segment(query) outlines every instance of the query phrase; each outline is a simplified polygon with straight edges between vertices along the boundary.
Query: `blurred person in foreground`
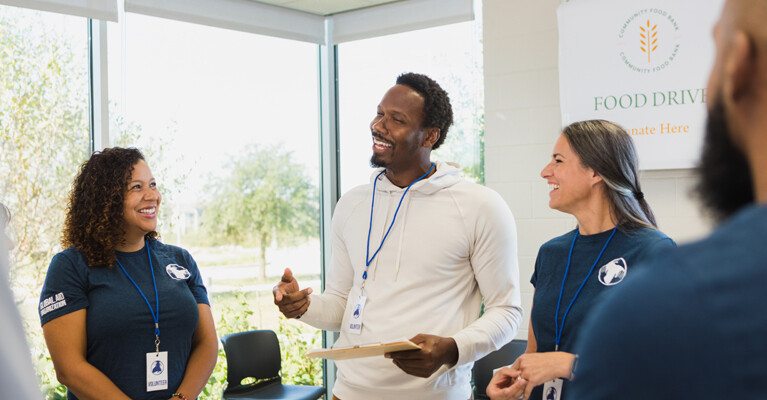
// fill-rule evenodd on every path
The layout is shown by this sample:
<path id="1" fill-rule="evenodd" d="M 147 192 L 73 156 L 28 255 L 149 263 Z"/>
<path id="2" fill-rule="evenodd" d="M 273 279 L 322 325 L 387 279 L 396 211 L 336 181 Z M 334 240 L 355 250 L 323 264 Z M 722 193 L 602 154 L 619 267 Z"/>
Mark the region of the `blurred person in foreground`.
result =
<path id="1" fill-rule="evenodd" d="M 716 229 L 705 239 L 678 247 L 630 279 L 603 303 L 584 329 L 579 347 L 581 357 L 573 387 L 573 399 L 764 399 L 767 379 L 767 313 L 764 308 L 767 301 L 767 144 L 767 0 L 728 0 L 714 31 L 716 58 L 708 83 L 708 123 L 700 166 L 698 192 L 704 204 L 720 220 Z"/>
<path id="2" fill-rule="evenodd" d="M 195 399 L 206 385 L 217 359 L 218 343 L 206 290 L 195 262 L 186 250 L 159 242 L 156 230 L 158 213 L 162 198 L 155 179 L 141 152 L 134 148 L 115 147 L 96 152 L 82 166 L 71 190 L 62 241 L 66 249 L 55 256 L 50 264 L 40 299 L 39 313 L 45 338 L 59 381 L 68 387 L 68 399 Z"/>
<path id="3" fill-rule="evenodd" d="M 6 233 L 6 229 L 11 219 L 11 214 L 9 210 L 4 204 L 0 203 L 0 322 L 0 372 L 0 386 L 1 390 L 0 397 L 9 399 L 28 400 L 38 400 L 42 398 L 31 362 L 31 354 L 26 340 L 22 322 L 14 301 L 8 280 L 9 262 L 8 252 L 14 248 L 13 242 Z"/>
<path id="4" fill-rule="evenodd" d="M 341 332 L 336 346 L 353 346 L 410 339 L 422 349 L 390 353 L 385 356 L 336 361 L 338 376 L 333 392 L 333 399 L 464 400 L 471 398 L 471 366 L 473 362 L 510 341 L 517 331 L 522 312 L 519 289 L 515 222 L 508 207 L 496 192 L 463 179 L 460 170 L 444 162 L 432 162 L 430 156 L 445 140 L 453 115 L 448 95 L 436 82 L 424 75 L 409 73 L 398 76 L 395 85 L 385 93 L 370 124 L 371 162 L 376 167 L 369 184 L 353 188 L 338 201 L 332 221 L 332 260 L 324 293 L 310 296 L 310 289 L 301 290 L 288 269 L 274 290 L 275 303 L 287 318 L 295 318 L 321 329 Z M 480 316 L 484 298 L 484 314 Z"/>

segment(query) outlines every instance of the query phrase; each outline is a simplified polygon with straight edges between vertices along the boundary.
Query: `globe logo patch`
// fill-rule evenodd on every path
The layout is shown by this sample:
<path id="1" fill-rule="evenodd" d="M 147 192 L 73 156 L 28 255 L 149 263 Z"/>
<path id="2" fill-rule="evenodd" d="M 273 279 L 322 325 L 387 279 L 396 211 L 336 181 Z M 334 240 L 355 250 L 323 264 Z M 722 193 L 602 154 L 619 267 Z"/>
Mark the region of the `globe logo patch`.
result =
<path id="1" fill-rule="evenodd" d="M 185 267 L 175 264 L 170 264 L 166 266 L 166 271 L 171 278 L 175 280 L 185 280 L 189 278 L 191 274 Z"/>
<path id="2" fill-rule="evenodd" d="M 626 261 L 622 258 L 617 258 L 602 266 L 598 273 L 598 278 L 601 283 L 606 286 L 610 286 L 618 284 L 625 278 L 627 271 L 627 266 Z"/>

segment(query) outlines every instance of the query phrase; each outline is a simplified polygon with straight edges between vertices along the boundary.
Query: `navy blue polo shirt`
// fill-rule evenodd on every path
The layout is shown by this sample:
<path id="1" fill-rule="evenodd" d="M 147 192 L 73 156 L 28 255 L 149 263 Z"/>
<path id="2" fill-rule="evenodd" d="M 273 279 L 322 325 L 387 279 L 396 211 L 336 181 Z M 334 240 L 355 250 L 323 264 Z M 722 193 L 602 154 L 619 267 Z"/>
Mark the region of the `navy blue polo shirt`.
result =
<path id="1" fill-rule="evenodd" d="M 589 314 L 601 295 L 620 287 L 624 279 L 634 273 L 634 268 L 637 264 L 666 250 L 675 247 L 674 241 L 661 232 L 653 229 L 643 228 L 627 232 L 618 229 L 598 261 L 597 258 L 614 230 L 610 230 L 592 235 L 578 235 L 573 249 L 570 268 L 564 286 L 558 318 L 562 331 L 559 350 L 572 353 L 584 320 Z M 568 260 L 568 255 L 576 233 L 577 229 L 549 241 L 540 247 L 531 283 L 536 287 L 531 315 L 531 322 L 537 344 L 537 352 L 550 352 L 555 350 L 555 316 L 559 297 Z M 595 262 L 596 266 L 568 313 L 563 326 L 562 321 L 567 308 Z M 542 385 L 533 390 L 532 399 L 542 399 Z M 563 394 L 567 393 L 568 380 L 564 382 Z"/>
<path id="2" fill-rule="evenodd" d="M 103 267 L 89 268 L 83 255 L 73 247 L 57 254 L 51 262 L 40 299 L 39 313 L 42 325 L 66 314 L 86 308 L 87 341 L 86 360 L 103 373 L 131 399 L 168 399 L 180 385 L 191 350 L 192 341 L 199 318 L 198 304 L 209 304 L 207 293 L 195 262 L 186 250 L 150 240 L 152 266 L 159 296 L 160 351 L 168 351 L 168 390 L 146 392 L 146 354 L 155 351 L 154 321 L 145 300 L 119 267 L 109 268 Z M 156 311 L 157 307 L 146 246 L 139 251 L 129 253 L 117 252 L 117 258 L 142 291 Z M 68 392 L 68 399 L 77 399 L 73 393 Z"/>

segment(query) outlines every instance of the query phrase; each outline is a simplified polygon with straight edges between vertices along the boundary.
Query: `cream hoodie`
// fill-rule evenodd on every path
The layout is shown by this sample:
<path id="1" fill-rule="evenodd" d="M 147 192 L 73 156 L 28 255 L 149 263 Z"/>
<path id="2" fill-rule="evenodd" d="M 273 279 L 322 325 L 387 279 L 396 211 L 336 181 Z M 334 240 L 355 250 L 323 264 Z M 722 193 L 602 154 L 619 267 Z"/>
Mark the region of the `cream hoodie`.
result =
<path id="1" fill-rule="evenodd" d="M 420 333 L 451 337 L 456 341 L 459 353 L 458 363 L 451 368 L 444 366 L 429 378 L 419 378 L 405 373 L 384 357 L 376 357 L 337 361 L 338 374 L 333 393 L 342 400 L 373 399 L 453 399 L 468 400 L 471 396 L 471 368 L 474 361 L 501 347 L 515 336 L 522 317 L 518 270 L 516 229 L 512 214 L 501 197 L 490 189 L 464 180 L 459 170 L 445 163 L 436 163 L 437 170 L 434 175 L 413 185 L 405 197 L 390 233 L 378 254 L 370 265 L 364 291 L 368 299 L 363 309 L 363 326 L 360 334 L 349 333 L 348 321 L 359 296 L 365 268 L 366 245 L 371 215 L 372 182 L 382 169 L 375 170 L 370 184 L 357 187 L 343 196 L 336 206 L 332 224 L 332 259 L 324 294 L 311 296 L 311 305 L 300 320 L 321 329 L 341 332 L 336 347 L 381 343 L 411 338 Z M 377 183 L 370 238 L 370 256 L 374 254 L 387 230 L 404 191 L 382 175 Z M 479 317 L 483 297 L 485 301 L 485 313 Z"/>

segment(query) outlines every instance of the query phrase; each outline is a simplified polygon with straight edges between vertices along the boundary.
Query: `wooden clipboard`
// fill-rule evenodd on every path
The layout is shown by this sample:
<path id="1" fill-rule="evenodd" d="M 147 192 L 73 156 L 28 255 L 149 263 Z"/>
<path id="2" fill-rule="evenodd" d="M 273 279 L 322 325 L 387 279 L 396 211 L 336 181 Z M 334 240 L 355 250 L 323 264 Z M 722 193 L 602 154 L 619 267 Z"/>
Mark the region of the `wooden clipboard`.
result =
<path id="1" fill-rule="evenodd" d="M 417 350 L 421 348 L 409 340 L 381 344 L 363 345 L 358 346 L 333 349 L 329 349 L 323 348 L 311 350 L 306 353 L 306 357 L 313 358 L 319 358 L 335 360 L 341 360 L 366 357 L 381 356 L 387 353 L 411 350 Z"/>

